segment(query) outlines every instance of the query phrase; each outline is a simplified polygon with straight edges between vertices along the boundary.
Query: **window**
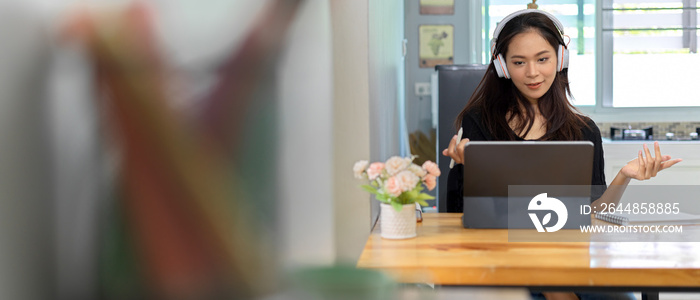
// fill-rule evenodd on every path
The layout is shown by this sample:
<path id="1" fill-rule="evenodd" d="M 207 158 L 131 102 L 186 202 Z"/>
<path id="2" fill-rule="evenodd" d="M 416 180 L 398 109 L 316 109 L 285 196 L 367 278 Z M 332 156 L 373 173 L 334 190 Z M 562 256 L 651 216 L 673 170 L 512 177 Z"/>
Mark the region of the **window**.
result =
<path id="1" fill-rule="evenodd" d="M 696 92 L 700 71 L 700 57 L 697 52 L 698 45 L 697 0 L 656 0 L 648 1 L 604 0 L 602 8 L 602 34 L 603 56 L 602 77 L 607 79 L 603 85 L 603 107 L 657 107 L 700 106 L 700 94 Z"/>

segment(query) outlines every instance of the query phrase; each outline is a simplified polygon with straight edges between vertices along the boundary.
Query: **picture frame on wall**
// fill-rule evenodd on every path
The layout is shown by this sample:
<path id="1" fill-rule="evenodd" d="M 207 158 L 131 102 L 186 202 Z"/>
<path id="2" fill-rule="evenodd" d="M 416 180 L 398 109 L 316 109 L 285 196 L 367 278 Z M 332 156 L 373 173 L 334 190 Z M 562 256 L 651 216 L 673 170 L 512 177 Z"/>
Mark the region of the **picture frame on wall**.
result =
<path id="1" fill-rule="evenodd" d="M 454 25 L 419 25 L 419 68 L 432 68 L 437 65 L 450 65 L 454 63 Z"/>
<path id="2" fill-rule="evenodd" d="M 420 6 L 420 15 L 454 15 L 454 0 L 419 0 Z"/>

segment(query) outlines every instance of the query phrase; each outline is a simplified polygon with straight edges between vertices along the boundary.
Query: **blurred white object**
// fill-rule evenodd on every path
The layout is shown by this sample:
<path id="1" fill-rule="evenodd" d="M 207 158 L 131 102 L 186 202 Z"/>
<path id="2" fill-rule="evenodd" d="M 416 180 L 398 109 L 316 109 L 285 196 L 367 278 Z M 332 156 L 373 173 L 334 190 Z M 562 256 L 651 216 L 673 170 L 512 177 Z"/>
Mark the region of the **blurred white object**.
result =
<path id="1" fill-rule="evenodd" d="M 461 126 L 457 134 L 457 138 L 458 136 L 457 142 L 455 148 L 462 139 L 463 129 Z M 451 159 L 449 167 L 450 169 L 454 167 L 455 162 L 454 159 Z"/>

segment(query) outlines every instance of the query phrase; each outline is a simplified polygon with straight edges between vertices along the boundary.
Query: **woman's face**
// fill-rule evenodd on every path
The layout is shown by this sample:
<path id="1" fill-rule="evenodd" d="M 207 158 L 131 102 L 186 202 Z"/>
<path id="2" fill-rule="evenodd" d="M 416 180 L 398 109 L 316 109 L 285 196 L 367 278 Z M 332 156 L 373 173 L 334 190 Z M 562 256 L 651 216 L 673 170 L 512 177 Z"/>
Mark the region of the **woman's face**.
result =
<path id="1" fill-rule="evenodd" d="M 513 83 L 517 88 L 531 103 L 536 104 L 539 98 L 543 96 L 550 88 L 556 76 L 556 72 L 557 58 L 555 49 L 535 30 L 530 30 L 514 36 L 509 45 L 505 58 L 508 70 Z"/>

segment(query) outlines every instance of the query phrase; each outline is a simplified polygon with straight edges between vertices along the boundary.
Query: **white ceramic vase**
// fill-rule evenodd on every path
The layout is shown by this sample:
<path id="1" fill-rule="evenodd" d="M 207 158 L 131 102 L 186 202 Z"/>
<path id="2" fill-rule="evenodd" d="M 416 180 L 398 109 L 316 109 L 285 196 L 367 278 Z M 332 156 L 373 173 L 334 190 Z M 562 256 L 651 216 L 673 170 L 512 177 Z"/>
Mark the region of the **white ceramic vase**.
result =
<path id="1" fill-rule="evenodd" d="M 381 203 L 380 215 L 381 237 L 388 239 L 406 239 L 416 237 L 416 226 L 417 222 L 416 220 L 415 203 L 403 205 L 401 211 L 396 211 L 392 205 Z"/>

